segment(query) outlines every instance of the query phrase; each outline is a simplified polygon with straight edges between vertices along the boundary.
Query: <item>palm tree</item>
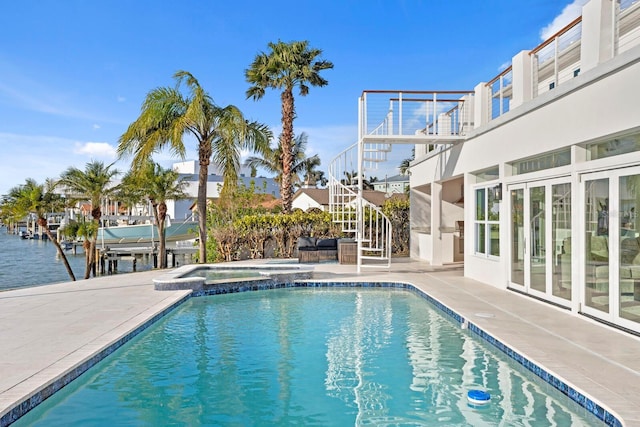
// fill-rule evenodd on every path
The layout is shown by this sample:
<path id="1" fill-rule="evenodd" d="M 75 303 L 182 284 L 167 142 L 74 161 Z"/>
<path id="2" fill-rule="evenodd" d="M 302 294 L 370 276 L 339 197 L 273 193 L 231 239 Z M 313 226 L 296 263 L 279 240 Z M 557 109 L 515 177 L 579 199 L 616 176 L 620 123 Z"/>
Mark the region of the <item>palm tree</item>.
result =
<path id="1" fill-rule="evenodd" d="M 153 209 L 156 227 L 158 231 L 159 245 L 159 268 L 167 268 L 165 224 L 166 226 L 167 210 L 166 201 L 180 199 L 186 197 L 185 188 L 188 183 L 178 179 L 179 174 L 171 169 L 166 169 L 155 163 L 150 162 L 139 171 L 133 171 L 127 174 L 123 179 L 122 185 L 120 188 L 121 194 L 127 194 L 129 199 L 136 199 L 140 200 L 144 198 L 149 201 Z"/>
<path id="2" fill-rule="evenodd" d="M 357 186 L 359 182 L 358 175 L 359 174 L 355 171 L 350 172 L 346 171 L 344 173 L 345 177 L 341 181 L 342 184 L 348 186 Z M 364 190 L 373 190 L 374 188 L 371 182 L 366 179 L 363 174 L 362 179 L 363 184 L 362 186 Z"/>
<path id="3" fill-rule="evenodd" d="M 54 193 L 55 183 L 49 179 L 43 184 L 38 184 L 34 179 L 27 179 L 25 184 L 11 189 L 5 201 L 11 206 L 14 213 L 19 214 L 24 217 L 29 214 L 35 215 L 38 224 L 50 240 L 55 246 L 72 281 L 76 280 L 65 254 L 57 239 L 53 235 L 49 229 L 46 214 L 52 212 L 58 212 L 64 209 L 64 201 L 59 194 Z"/>
<path id="4" fill-rule="evenodd" d="M 63 230 L 62 230 L 67 237 L 74 239 L 80 238 L 83 242 L 82 246 L 85 253 L 85 271 L 91 271 L 92 266 L 91 263 L 91 258 L 87 255 L 91 250 L 91 243 L 93 239 L 97 234 L 98 230 L 98 225 L 92 220 L 87 222 L 84 218 L 79 222 L 75 222 L 73 221 L 66 225 Z"/>
<path id="5" fill-rule="evenodd" d="M 247 121 L 238 108 L 232 105 L 223 108 L 216 105 L 211 97 L 202 87 L 193 75 L 185 71 L 178 71 L 174 76 L 177 83 L 176 87 L 162 87 L 151 90 L 142 105 L 140 116 L 131 124 L 119 140 L 118 152 L 120 156 L 133 155 L 132 170 L 141 170 L 155 152 L 166 149 L 184 159 L 186 151 L 183 138 L 186 133 L 196 138 L 198 146 L 199 168 L 197 205 L 199 226 L 199 262 L 203 263 L 207 261 L 206 246 L 206 228 L 207 180 L 209 164 L 212 162 L 221 169 L 224 179 L 223 192 L 231 192 L 237 183 L 241 149 L 260 151 L 267 148 L 271 134 L 268 128 L 260 123 Z M 188 95 L 183 95 L 179 88 L 182 83 L 187 85 Z"/>
<path id="6" fill-rule="evenodd" d="M 0 220 L 8 226 L 8 230 L 14 230 L 17 223 L 24 218 L 24 215 L 19 213 L 17 208 L 15 205 L 15 201 L 7 194 L 2 196 L 2 202 L 0 202 Z"/>
<path id="7" fill-rule="evenodd" d="M 276 148 L 270 148 L 266 150 L 259 156 L 250 156 L 244 161 L 244 166 L 253 169 L 261 168 L 271 173 L 275 174 L 274 180 L 281 184 L 283 175 L 283 164 L 282 160 L 283 156 L 282 144 L 282 140 L 280 139 Z M 291 179 L 292 185 L 296 184 L 300 182 L 299 174 L 305 171 L 306 164 L 310 159 L 317 158 L 317 155 L 307 160 L 305 152 L 308 140 L 308 135 L 304 132 L 294 139 L 294 143 L 291 146 L 291 155 L 293 162 L 291 169 Z"/>
<path id="8" fill-rule="evenodd" d="M 76 200 L 89 200 L 91 204 L 91 215 L 95 224 L 96 231 L 99 226 L 102 215 L 101 206 L 101 202 L 104 198 L 113 194 L 117 191 L 116 187 L 111 185 L 113 178 L 119 174 L 118 169 L 112 169 L 113 164 L 107 165 L 99 161 L 93 161 L 86 164 L 84 171 L 74 167 L 70 167 L 62 173 L 59 183 L 65 187 L 67 191 L 73 193 L 72 198 Z M 87 267 L 84 278 L 88 279 L 92 271 L 95 277 L 96 263 L 95 254 L 97 243 L 97 233 L 93 233 L 88 252 L 85 249 L 85 255 L 87 258 Z"/>
<path id="9" fill-rule="evenodd" d="M 415 158 L 415 148 L 412 148 L 411 155 L 409 158 L 406 158 L 402 160 L 399 166 L 399 171 L 402 176 L 410 174 L 410 164 Z"/>
<path id="10" fill-rule="evenodd" d="M 316 187 L 318 182 L 320 182 L 322 186 L 325 186 L 328 180 L 324 177 L 324 173 L 325 172 L 315 169 L 321 165 L 321 161 L 318 155 L 315 155 L 306 159 L 303 164 L 303 176 L 304 186 L 309 187 Z"/>
<path id="11" fill-rule="evenodd" d="M 282 131 L 279 137 L 283 155 L 282 160 L 282 179 L 280 183 L 283 206 L 283 210 L 286 214 L 291 211 L 292 196 L 292 171 L 294 160 L 291 153 L 291 147 L 294 135 L 293 124 L 295 113 L 293 90 L 297 85 L 301 96 L 306 96 L 309 91 L 309 85 L 322 87 L 328 84 L 327 80 L 320 76 L 320 71 L 333 68 L 333 64 L 328 61 L 315 59 L 322 53 L 321 49 L 309 48 L 309 41 L 296 41 L 288 43 L 279 42 L 267 44 L 271 50 L 269 54 L 262 52 L 257 55 L 249 69 L 245 70 L 246 81 L 252 85 L 246 92 L 246 97 L 258 100 L 264 96 L 266 88 L 281 90 L 281 115 Z"/>

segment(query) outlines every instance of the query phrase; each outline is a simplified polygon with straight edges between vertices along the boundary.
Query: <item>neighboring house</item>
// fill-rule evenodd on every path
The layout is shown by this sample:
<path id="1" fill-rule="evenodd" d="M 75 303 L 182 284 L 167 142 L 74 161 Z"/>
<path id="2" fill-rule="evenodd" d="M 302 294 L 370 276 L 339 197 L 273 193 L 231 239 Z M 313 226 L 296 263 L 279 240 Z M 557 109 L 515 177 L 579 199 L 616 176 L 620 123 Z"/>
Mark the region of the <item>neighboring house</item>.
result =
<path id="1" fill-rule="evenodd" d="M 293 195 L 292 206 L 293 209 L 299 209 L 306 211 L 313 208 L 317 208 L 323 211 L 329 211 L 329 189 L 327 188 L 322 189 L 312 188 L 301 188 Z M 385 192 L 372 190 L 366 190 L 362 193 L 364 198 L 371 203 L 377 206 L 382 206 L 386 200 L 390 198 Z M 351 200 L 346 204 L 350 205 L 355 204 L 355 200 Z M 393 196 L 394 197 L 402 196 L 398 194 Z"/>
<path id="2" fill-rule="evenodd" d="M 187 196 L 183 200 L 167 200 L 167 214 L 171 220 L 183 221 L 193 219 L 195 202 L 197 198 L 199 164 L 195 161 L 188 161 L 173 164 L 173 169 L 179 173 L 179 179 L 184 179 L 187 183 L 185 190 Z M 136 224 L 148 222 L 152 214 L 152 209 L 147 201 L 125 209 L 119 201 L 115 199 L 102 200 L 102 222 L 106 225 L 113 225 Z M 273 178 L 255 177 L 249 177 L 242 175 L 239 180 L 244 186 L 249 187 L 253 181 L 256 193 L 261 193 L 269 196 L 266 200 L 279 199 L 279 186 Z M 207 199 L 213 200 L 218 198 L 223 185 L 223 177 L 214 173 L 210 173 L 207 178 Z M 91 220 L 91 204 L 87 202 L 80 202 L 76 208 L 68 209 L 68 219 L 75 219 L 80 216 Z M 120 181 L 114 180 L 113 185 L 117 185 Z M 270 205 L 278 204 L 271 200 Z M 65 194 L 62 188 L 61 194 Z"/>
<path id="3" fill-rule="evenodd" d="M 409 189 L 410 185 L 410 179 L 409 175 L 403 175 L 399 174 L 391 177 L 385 177 L 385 179 L 381 181 L 377 181 L 372 183 L 374 190 L 383 192 L 389 195 L 394 194 L 403 194 Z"/>
<path id="4" fill-rule="evenodd" d="M 306 211 L 313 208 L 317 208 L 323 211 L 328 211 L 329 207 L 329 189 L 307 188 L 302 188 L 294 193 L 292 200 L 292 209 L 299 209 Z"/>
<path id="5" fill-rule="evenodd" d="M 197 200 L 199 164 L 195 161 L 187 161 L 173 164 L 173 169 L 179 173 L 179 179 L 184 179 L 187 183 L 185 191 L 188 196 L 186 199 L 167 202 L 168 213 L 171 218 L 180 219 L 188 219 L 192 214 L 193 201 Z M 249 177 L 242 175 L 238 180 L 248 188 L 253 181 L 256 192 L 279 198 L 279 185 L 275 182 L 273 178 L 257 177 Z M 223 176 L 213 173 L 208 174 L 207 189 L 207 198 L 210 200 L 218 198 L 223 185 Z"/>
<path id="6" fill-rule="evenodd" d="M 438 92 L 364 92 L 360 102 L 360 163 L 373 155 L 366 149 L 378 144 L 415 144 L 415 159 L 410 166 L 411 228 L 411 257 L 442 266 L 463 254 L 465 277 L 523 294 L 640 334 L 640 209 L 640 2 L 601 0 L 590 0 L 582 7 L 582 16 L 541 44 L 517 53 L 502 73 L 477 84 L 473 90 Z M 451 63 L 452 72 L 464 73 Z M 382 106 L 391 106 L 381 115 Z"/>
<path id="7" fill-rule="evenodd" d="M 82 218 L 87 219 L 87 220 L 92 218 L 91 215 L 91 209 L 92 211 L 91 203 L 85 202 L 81 202 L 78 207 L 79 213 Z"/>

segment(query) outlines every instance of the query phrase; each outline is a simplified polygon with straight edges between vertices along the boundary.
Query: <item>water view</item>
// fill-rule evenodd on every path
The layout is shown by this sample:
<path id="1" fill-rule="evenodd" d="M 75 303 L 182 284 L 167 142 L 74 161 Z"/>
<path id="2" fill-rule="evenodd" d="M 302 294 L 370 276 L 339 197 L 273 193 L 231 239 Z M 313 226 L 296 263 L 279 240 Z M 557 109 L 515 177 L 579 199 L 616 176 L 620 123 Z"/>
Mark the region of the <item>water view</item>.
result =
<path id="1" fill-rule="evenodd" d="M 0 227 L 0 290 L 31 286 L 36 286 L 60 282 L 70 281 L 70 279 L 65 267 L 53 243 L 47 240 L 23 239 L 16 235 L 7 233 L 6 227 Z M 78 248 L 78 252 L 75 256 L 72 251 L 66 251 L 67 258 L 77 280 L 84 278 L 85 264 L 85 255 L 81 248 Z M 118 273 L 133 272 L 133 261 L 123 261 L 118 262 Z M 148 260 L 141 259 L 137 261 L 136 270 L 141 271 L 151 269 Z"/>

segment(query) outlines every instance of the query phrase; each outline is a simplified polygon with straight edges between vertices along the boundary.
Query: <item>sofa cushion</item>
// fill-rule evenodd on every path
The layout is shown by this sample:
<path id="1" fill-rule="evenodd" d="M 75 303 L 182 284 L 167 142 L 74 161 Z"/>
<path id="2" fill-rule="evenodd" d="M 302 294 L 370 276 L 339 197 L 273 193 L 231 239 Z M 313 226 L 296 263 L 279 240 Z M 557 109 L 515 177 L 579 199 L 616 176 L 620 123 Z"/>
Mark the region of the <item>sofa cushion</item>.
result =
<path id="1" fill-rule="evenodd" d="M 337 239 L 333 238 L 329 238 L 327 239 L 319 239 L 316 244 L 319 250 L 336 249 L 337 251 Z"/>
<path id="2" fill-rule="evenodd" d="M 298 250 L 316 250 L 317 237 L 299 237 L 297 247 L 298 245 Z"/>
<path id="3" fill-rule="evenodd" d="M 625 238 L 621 240 L 620 247 L 620 255 L 622 264 L 636 264 L 635 260 L 640 254 L 640 243 L 637 238 Z"/>
<path id="4" fill-rule="evenodd" d="M 604 260 L 608 259 L 609 255 L 608 240 L 607 236 L 591 236 L 590 241 L 590 250 L 592 259 L 604 259 Z"/>

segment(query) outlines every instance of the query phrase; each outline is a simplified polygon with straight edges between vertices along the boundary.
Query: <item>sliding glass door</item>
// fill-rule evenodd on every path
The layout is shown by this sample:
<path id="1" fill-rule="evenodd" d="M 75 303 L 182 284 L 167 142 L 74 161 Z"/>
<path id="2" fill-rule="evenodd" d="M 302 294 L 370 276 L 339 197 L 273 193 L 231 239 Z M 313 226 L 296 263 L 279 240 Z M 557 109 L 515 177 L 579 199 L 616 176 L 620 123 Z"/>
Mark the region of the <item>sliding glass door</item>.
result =
<path id="1" fill-rule="evenodd" d="M 552 180 L 509 186 L 511 215 L 510 236 L 511 248 L 510 287 L 535 296 L 562 304 L 567 306 L 571 298 L 571 270 L 571 184 L 565 180 Z"/>
<path id="2" fill-rule="evenodd" d="M 587 314 L 640 332 L 640 219 L 637 214 L 640 204 L 640 167 L 634 167 L 582 175 L 582 185 L 585 239 L 584 246 L 584 262 L 581 267 L 584 274 L 585 282 L 582 298 L 582 311 Z"/>

